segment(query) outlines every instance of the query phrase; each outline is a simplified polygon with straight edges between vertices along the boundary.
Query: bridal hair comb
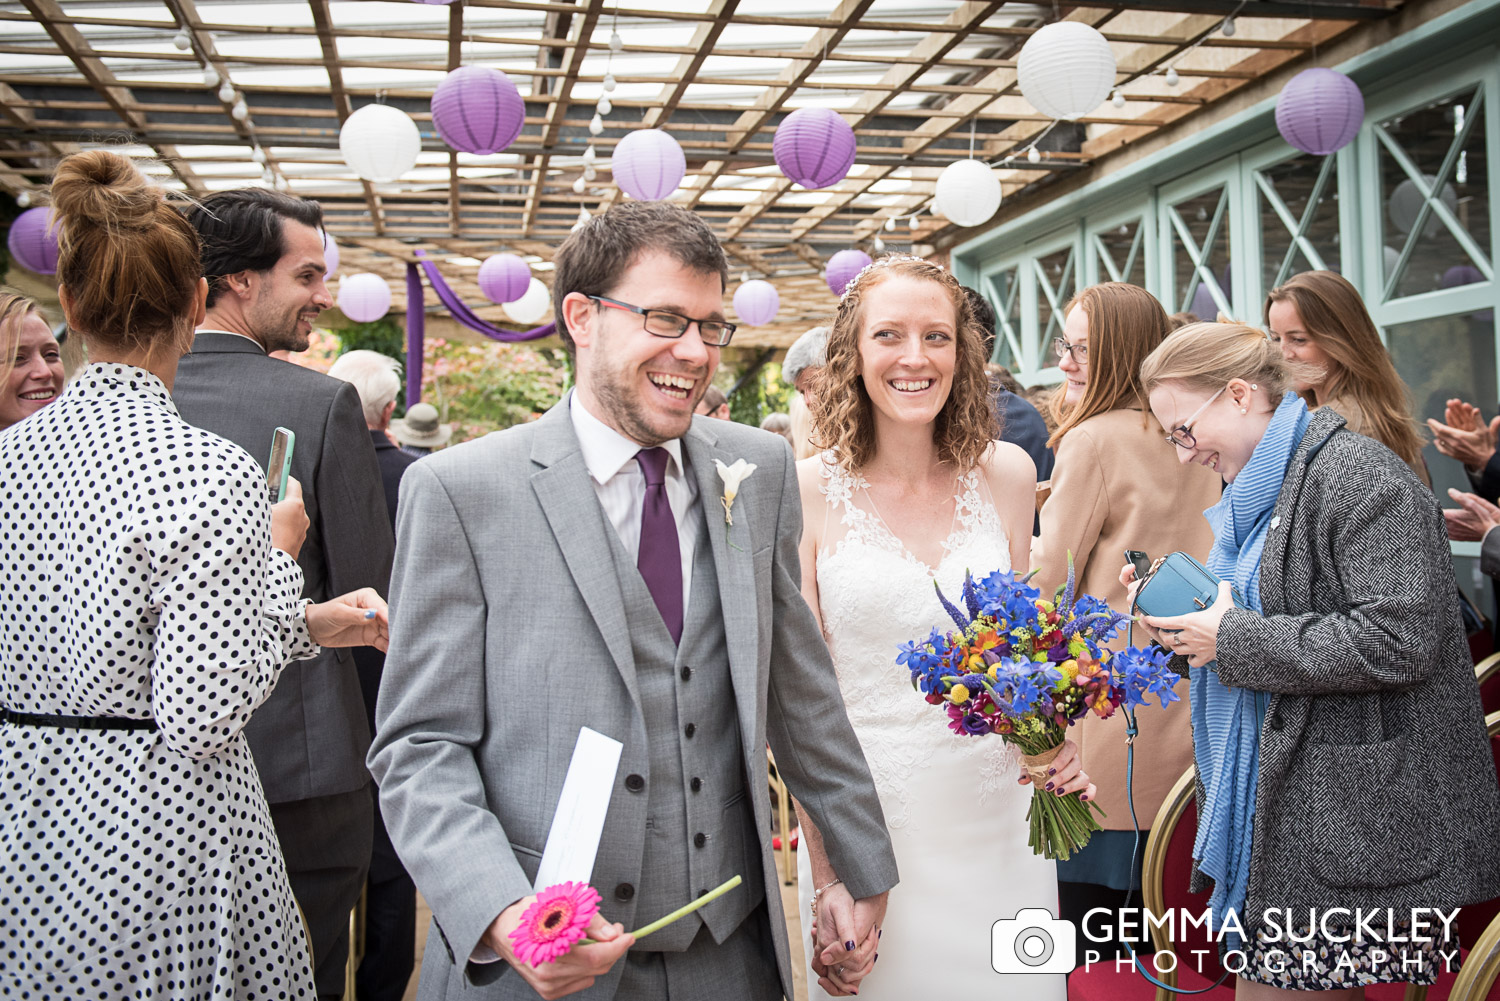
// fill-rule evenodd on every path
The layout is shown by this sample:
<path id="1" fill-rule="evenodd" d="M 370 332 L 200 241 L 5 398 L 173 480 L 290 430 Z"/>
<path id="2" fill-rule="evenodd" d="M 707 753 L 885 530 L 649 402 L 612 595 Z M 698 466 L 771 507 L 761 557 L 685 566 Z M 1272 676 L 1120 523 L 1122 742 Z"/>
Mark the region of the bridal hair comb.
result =
<path id="1" fill-rule="evenodd" d="M 875 260 L 857 272 L 845 287 L 840 297 L 841 306 L 867 275 L 873 271 L 885 268 L 897 263 L 911 262 L 927 264 L 942 270 L 942 265 L 911 254 L 899 253 L 892 253 Z"/>

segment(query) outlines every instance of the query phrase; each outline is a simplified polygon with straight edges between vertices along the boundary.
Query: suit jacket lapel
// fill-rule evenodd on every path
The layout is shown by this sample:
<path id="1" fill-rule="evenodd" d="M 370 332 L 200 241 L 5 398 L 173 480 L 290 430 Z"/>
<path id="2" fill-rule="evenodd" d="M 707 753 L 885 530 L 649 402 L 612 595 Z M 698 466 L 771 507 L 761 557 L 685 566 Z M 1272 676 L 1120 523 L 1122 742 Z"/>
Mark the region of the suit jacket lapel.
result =
<path id="1" fill-rule="evenodd" d="M 531 457 L 535 468 L 530 481 L 574 582 L 601 633 L 609 653 L 621 675 L 638 714 L 641 710 L 628 623 L 619 581 L 615 572 L 607 532 L 612 532 L 594 490 L 569 414 L 570 393 L 539 420 Z"/>
<path id="2" fill-rule="evenodd" d="M 722 450 L 711 431 L 712 419 L 698 417 L 682 440 L 688 461 L 698 487 L 700 504 L 707 523 L 719 590 L 731 675 L 737 703 L 741 732 L 747 755 L 756 750 L 748 745 L 754 741 L 760 700 L 757 611 L 750 523 L 756 512 L 749 498 L 748 480 L 741 485 L 732 509 L 734 525 L 726 525 L 722 503 L 723 483 L 717 472 L 716 457 L 729 465 L 737 458 Z"/>

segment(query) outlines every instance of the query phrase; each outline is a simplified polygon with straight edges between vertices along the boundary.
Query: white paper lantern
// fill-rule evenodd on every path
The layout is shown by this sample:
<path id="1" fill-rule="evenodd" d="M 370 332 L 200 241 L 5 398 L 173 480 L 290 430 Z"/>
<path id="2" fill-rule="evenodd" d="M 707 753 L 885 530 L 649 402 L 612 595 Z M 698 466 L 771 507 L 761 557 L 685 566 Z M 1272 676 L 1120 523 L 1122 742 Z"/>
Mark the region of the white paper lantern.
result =
<path id="1" fill-rule="evenodd" d="M 1424 203 L 1423 195 L 1414 182 L 1409 178 L 1400 183 L 1393 191 L 1388 204 L 1388 213 L 1392 226 L 1401 233 L 1409 233 Z M 1428 219 L 1423 227 L 1423 236 L 1430 239 L 1443 230 L 1444 225 L 1435 212 L 1429 211 Z M 1458 202 L 1456 193 L 1450 185 L 1445 184 L 1439 193 L 1439 200 L 1451 211 L 1456 212 Z M 1426 185 L 1430 191 L 1436 182 L 1436 176 L 1429 174 L 1423 174 Z"/>
<path id="2" fill-rule="evenodd" d="M 981 160 L 970 159 L 956 161 L 945 168 L 937 180 L 934 203 L 938 211 L 956 225 L 967 227 L 977 226 L 989 220 L 999 208 L 1002 196 L 1001 185 L 993 170 Z"/>
<path id="3" fill-rule="evenodd" d="M 421 149 L 421 136 L 415 123 L 406 113 L 387 105 L 371 104 L 358 109 L 349 116 L 340 132 L 340 149 L 346 163 L 360 178 L 374 182 L 392 182 L 414 166 Z"/>
<path id="4" fill-rule="evenodd" d="M 325 282 L 333 277 L 341 264 L 341 256 L 338 245 L 325 229 L 322 233 L 323 244 L 325 255 Z"/>
<path id="5" fill-rule="evenodd" d="M 337 303 L 346 317 L 357 322 L 372 322 L 385 316 L 391 305 L 391 291 L 385 279 L 373 273 L 358 273 L 344 278 L 340 283 Z"/>
<path id="6" fill-rule="evenodd" d="M 1079 22 L 1061 21 L 1046 25 L 1034 32 L 1022 48 L 1017 61 L 1018 83 L 1024 97 L 1042 114 L 1058 119 L 1075 120 L 1094 111 L 1108 96 L 1115 83 L 1116 61 L 1108 41 L 1093 27 Z"/>
<path id="7" fill-rule="evenodd" d="M 541 322 L 553 311 L 548 287 L 542 282 L 534 277 L 529 282 L 526 292 L 518 299 L 504 305 L 504 311 L 515 321 L 522 324 L 536 324 Z"/>

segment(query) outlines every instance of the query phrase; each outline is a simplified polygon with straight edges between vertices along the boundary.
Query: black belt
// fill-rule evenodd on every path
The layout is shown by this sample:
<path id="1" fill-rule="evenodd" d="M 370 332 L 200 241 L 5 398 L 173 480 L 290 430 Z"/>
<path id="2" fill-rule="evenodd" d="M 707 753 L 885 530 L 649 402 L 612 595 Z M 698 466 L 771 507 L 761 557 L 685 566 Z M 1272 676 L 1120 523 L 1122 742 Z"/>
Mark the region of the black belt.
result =
<path id="1" fill-rule="evenodd" d="M 143 730 L 154 731 L 158 728 L 155 719 L 145 718 L 80 716 L 26 713 L 0 707 L 0 723 L 28 726 L 48 726 L 67 729 L 100 730 Z"/>

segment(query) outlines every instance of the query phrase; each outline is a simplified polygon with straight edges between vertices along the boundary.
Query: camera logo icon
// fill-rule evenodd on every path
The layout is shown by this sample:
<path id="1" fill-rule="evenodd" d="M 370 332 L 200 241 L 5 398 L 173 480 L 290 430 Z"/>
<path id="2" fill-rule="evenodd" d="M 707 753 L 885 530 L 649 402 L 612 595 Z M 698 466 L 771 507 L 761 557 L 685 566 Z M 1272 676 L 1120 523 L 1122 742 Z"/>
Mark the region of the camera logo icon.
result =
<path id="1" fill-rule="evenodd" d="M 996 920 L 992 926 L 992 967 L 999 974 L 1029 973 L 1046 974 L 1067 974 L 1075 968 L 1076 930 L 1071 922 L 1054 918 L 1048 910 L 1041 908 L 1027 908 L 1019 911 L 1014 918 Z"/>

